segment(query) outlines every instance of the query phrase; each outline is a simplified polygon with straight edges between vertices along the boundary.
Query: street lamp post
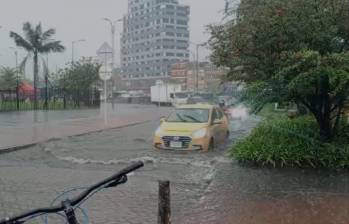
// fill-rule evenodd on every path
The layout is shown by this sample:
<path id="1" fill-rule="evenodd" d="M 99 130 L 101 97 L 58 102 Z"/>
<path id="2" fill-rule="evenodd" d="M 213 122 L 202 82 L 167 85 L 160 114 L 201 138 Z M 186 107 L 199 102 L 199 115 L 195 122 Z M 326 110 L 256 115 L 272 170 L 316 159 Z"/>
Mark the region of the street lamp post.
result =
<path id="1" fill-rule="evenodd" d="M 75 46 L 76 43 L 87 41 L 85 39 L 81 39 L 79 40 L 72 41 L 72 66 L 74 64 L 74 60 Z"/>
<path id="2" fill-rule="evenodd" d="M 49 70 L 48 59 L 49 61 L 48 57 L 48 53 L 46 56 L 46 65 L 47 69 L 46 67 L 47 70 L 45 76 L 45 109 L 48 110 L 48 94 L 49 96 L 48 91 L 48 80 Z"/>
<path id="3" fill-rule="evenodd" d="M 66 87 L 65 89 L 66 85 L 66 76 L 64 72 L 63 79 L 63 108 L 66 109 Z"/>
<path id="4" fill-rule="evenodd" d="M 116 23 L 119 22 L 123 21 L 123 19 L 120 19 L 113 21 L 111 19 L 107 18 L 103 18 L 103 20 L 108 22 L 110 24 L 111 28 L 111 36 L 112 54 L 111 71 L 112 75 L 113 75 L 115 64 L 115 37 L 116 27 Z M 115 85 L 114 80 L 112 83 L 112 96 L 113 94 Z M 114 105 L 114 100 L 113 95 L 112 97 L 112 107 L 114 111 L 115 103 Z"/>
<path id="5" fill-rule="evenodd" d="M 196 44 L 198 43 L 189 42 L 192 44 L 196 47 L 196 60 L 195 64 L 196 78 L 196 92 L 198 92 L 199 88 L 199 48 L 202 47 L 206 46 L 206 43 Z"/>
<path id="6" fill-rule="evenodd" d="M 199 92 L 198 89 L 199 91 L 199 46 L 197 43 L 196 48 L 196 91 Z"/>
<path id="7" fill-rule="evenodd" d="M 123 20 L 124 19 L 120 19 L 113 21 L 111 19 L 107 18 L 103 18 L 103 20 L 107 21 L 110 24 L 111 28 L 111 37 L 112 53 L 112 61 L 111 65 L 112 69 L 114 69 L 115 63 L 115 40 L 116 24 L 118 22 L 122 22 Z"/>

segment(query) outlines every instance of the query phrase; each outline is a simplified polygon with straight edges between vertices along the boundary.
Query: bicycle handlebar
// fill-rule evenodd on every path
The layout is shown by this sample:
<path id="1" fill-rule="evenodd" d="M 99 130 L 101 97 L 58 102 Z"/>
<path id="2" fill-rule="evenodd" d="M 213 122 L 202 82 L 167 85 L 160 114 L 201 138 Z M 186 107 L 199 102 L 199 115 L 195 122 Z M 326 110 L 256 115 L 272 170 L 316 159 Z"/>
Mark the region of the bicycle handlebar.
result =
<path id="1" fill-rule="evenodd" d="M 119 180 L 126 175 L 144 166 L 144 162 L 137 162 L 123 169 L 117 173 L 110 177 L 90 187 L 72 199 L 70 201 L 71 206 L 73 207 L 77 205 L 83 200 L 91 193 L 97 189 L 113 181 L 115 181 Z M 22 219 L 31 217 L 42 214 L 57 213 L 65 210 L 65 207 L 62 205 L 58 205 L 60 206 L 55 206 L 47 208 L 42 208 L 31 211 L 15 217 L 5 219 L 0 221 L 0 224 L 18 224 L 23 223 Z"/>

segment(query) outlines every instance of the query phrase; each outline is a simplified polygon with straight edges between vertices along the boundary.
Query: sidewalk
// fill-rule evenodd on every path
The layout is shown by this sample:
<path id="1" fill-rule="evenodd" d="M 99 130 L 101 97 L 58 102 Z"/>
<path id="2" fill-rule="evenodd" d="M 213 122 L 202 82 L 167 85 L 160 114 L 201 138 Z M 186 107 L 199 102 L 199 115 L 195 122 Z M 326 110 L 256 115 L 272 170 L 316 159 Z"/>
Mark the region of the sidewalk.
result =
<path id="1" fill-rule="evenodd" d="M 166 114 L 166 110 L 159 110 L 156 108 L 151 108 L 141 109 L 141 108 L 128 112 L 130 113 L 113 114 L 107 119 L 107 123 L 105 126 L 104 118 L 100 116 L 96 116 L 85 118 L 62 120 L 57 120 L 32 124 L 23 126 L 19 125 L 13 126 L 6 126 L 2 125 L 0 129 L 0 153 L 2 153 L 18 149 L 54 139 L 60 139 L 66 137 L 79 135 L 101 131 L 107 129 L 118 128 L 145 122 L 156 119 L 159 119 L 162 115 Z"/>

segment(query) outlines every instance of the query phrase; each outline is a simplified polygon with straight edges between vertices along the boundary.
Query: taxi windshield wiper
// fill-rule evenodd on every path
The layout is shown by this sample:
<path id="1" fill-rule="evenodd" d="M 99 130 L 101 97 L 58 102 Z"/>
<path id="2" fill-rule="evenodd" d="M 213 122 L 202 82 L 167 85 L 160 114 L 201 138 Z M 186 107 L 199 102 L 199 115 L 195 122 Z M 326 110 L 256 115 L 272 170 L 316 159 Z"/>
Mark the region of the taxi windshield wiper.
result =
<path id="1" fill-rule="evenodd" d="M 192 120 L 193 121 L 200 123 L 201 123 L 201 121 L 189 115 L 183 115 L 186 117 Z"/>
<path id="2" fill-rule="evenodd" d="M 187 120 L 183 119 L 183 118 L 180 114 L 176 113 L 176 115 L 180 120 L 182 122 L 189 122 Z"/>

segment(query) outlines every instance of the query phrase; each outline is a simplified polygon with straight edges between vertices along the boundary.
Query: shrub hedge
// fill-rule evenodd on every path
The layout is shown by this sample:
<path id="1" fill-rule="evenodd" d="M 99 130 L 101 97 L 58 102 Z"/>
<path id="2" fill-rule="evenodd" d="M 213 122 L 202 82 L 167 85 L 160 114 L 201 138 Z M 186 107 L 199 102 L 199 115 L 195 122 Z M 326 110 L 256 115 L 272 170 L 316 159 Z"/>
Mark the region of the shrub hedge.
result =
<path id="1" fill-rule="evenodd" d="M 280 118 L 264 121 L 257 126 L 247 138 L 241 140 L 234 145 L 230 152 L 231 156 L 241 162 L 251 162 L 265 166 L 269 165 L 276 166 L 289 166 L 338 169 L 345 168 L 349 168 L 349 131 L 347 126 L 346 131 L 342 131 L 343 134 L 335 139 L 332 143 L 323 143 L 319 141 L 318 128 L 316 123 L 311 117 L 300 117 L 292 120 L 285 118 Z"/>

